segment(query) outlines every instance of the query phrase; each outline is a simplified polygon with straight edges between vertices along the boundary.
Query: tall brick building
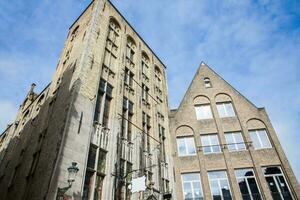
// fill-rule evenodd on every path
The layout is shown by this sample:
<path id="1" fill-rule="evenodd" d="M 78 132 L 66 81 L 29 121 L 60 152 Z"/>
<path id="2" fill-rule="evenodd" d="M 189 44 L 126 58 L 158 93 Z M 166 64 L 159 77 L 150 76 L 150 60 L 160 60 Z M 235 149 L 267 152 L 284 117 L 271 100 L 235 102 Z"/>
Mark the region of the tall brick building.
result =
<path id="1" fill-rule="evenodd" d="M 40 94 L 34 93 L 34 83 L 21 105 L 15 121 L 0 135 L 0 199 L 29 200 L 79 199 L 94 200 L 190 199 L 282 199 L 299 199 L 299 186 L 284 154 L 275 133 L 264 109 L 257 108 L 203 63 L 199 69 L 179 108 L 169 112 L 165 66 L 127 21 L 108 0 L 94 0 L 74 23 L 71 27 L 51 82 Z M 144 189 L 136 190 L 135 180 L 144 177 L 142 185 Z M 78 171 L 75 179 L 69 177 L 71 169 Z"/>
<path id="2" fill-rule="evenodd" d="M 209 67 L 202 62 L 180 105 L 177 110 L 171 110 L 169 115 L 170 129 L 174 153 L 175 185 L 177 199 L 202 199 L 225 200 L 235 199 L 252 200 L 291 200 L 300 198 L 300 189 L 298 183 L 280 144 L 266 112 L 264 108 L 258 108 L 243 96 Z"/>
<path id="3" fill-rule="evenodd" d="M 51 82 L 40 94 L 34 93 L 34 84 L 20 108 L 15 122 L 8 127 L 1 137 L 0 178 L 0 199 L 25 199 L 29 200 L 56 199 L 57 193 L 62 193 L 63 188 L 68 187 L 68 169 L 73 161 L 79 169 L 75 180 L 70 188 L 64 194 L 65 198 L 82 199 L 160 199 L 168 195 L 172 187 L 172 168 L 168 124 L 168 105 L 165 66 L 156 55 L 110 2 L 105 0 L 94 0 L 69 29 L 68 35 L 55 72 Z M 131 179 L 145 175 L 147 191 L 131 193 L 130 188 Z"/>

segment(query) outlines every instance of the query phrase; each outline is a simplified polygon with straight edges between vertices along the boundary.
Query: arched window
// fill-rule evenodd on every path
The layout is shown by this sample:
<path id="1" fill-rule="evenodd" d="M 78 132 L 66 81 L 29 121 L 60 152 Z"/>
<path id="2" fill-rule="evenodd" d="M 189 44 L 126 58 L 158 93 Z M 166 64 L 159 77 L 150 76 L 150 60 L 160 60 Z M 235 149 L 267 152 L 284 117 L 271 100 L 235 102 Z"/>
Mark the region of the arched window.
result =
<path id="1" fill-rule="evenodd" d="M 149 73 L 149 65 L 150 61 L 148 56 L 144 51 L 142 54 L 142 61 L 141 63 L 142 67 L 141 65 L 142 69 L 142 73 L 145 78 L 148 79 Z"/>
<path id="2" fill-rule="evenodd" d="M 111 70 L 112 71 L 114 71 L 115 65 L 117 59 L 117 55 L 118 49 L 119 39 L 120 27 L 117 21 L 113 18 L 112 18 L 109 23 L 108 33 L 105 51 L 104 58 L 104 66 Z"/>
<path id="3" fill-rule="evenodd" d="M 113 18 L 111 18 L 109 24 L 109 28 L 108 39 L 116 45 L 117 45 L 117 41 L 119 36 L 120 30 L 120 26 L 118 22 Z"/>
<path id="4" fill-rule="evenodd" d="M 130 64 L 134 64 L 134 60 L 136 47 L 136 42 L 135 44 L 134 40 L 130 37 L 127 38 L 126 53 L 126 58 L 129 62 L 130 60 Z"/>
<path id="5" fill-rule="evenodd" d="M 204 86 L 207 88 L 211 88 L 212 87 L 211 83 L 210 78 L 206 77 L 204 79 Z"/>

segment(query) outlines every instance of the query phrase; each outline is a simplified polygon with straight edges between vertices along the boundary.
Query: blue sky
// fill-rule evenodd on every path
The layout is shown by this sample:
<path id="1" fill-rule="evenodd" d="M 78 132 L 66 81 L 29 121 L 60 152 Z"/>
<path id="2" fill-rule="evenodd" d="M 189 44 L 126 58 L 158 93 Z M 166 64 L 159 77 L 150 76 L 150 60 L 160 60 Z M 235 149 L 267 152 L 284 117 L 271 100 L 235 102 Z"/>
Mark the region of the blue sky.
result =
<path id="1" fill-rule="evenodd" d="M 282 0 L 260 0 L 251 1 L 230 0 L 224 1 L 214 0 L 113 0 L 115 5 L 135 28 L 166 65 L 169 84 L 170 104 L 172 108 L 177 107 L 201 61 L 203 60 L 248 98 L 259 107 L 266 107 L 284 149 L 299 180 L 300 176 L 300 152 L 297 146 L 299 142 L 300 116 L 300 1 Z M 14 119 L 17 109 L 33 81 L 37 84 L 37 90 L 41 91 L 49 82 L 56 65 L 67 34 L 68 28 L 90 2 L 86 0 L 16 0 L 12 1 L 0 1 L 0 85 L 0 130 L 4 130 L 7 124 Z"/>

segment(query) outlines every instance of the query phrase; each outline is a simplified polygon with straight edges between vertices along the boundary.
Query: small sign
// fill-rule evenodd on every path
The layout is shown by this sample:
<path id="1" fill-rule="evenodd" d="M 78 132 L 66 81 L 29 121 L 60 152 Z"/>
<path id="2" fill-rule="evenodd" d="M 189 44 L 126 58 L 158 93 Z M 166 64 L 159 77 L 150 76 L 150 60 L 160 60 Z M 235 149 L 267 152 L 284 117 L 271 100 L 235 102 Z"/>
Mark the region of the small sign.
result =
<path id="1" fill-rule="evenodd" d="M 144 191 L 146 190 L 146 186 L 145 181 L 146 183 L 146 178 L 147 177 L 144 176 L 140 177 L 132 179 L 132 191 L 131 191 L 132 193 L 137 192 Z"/>

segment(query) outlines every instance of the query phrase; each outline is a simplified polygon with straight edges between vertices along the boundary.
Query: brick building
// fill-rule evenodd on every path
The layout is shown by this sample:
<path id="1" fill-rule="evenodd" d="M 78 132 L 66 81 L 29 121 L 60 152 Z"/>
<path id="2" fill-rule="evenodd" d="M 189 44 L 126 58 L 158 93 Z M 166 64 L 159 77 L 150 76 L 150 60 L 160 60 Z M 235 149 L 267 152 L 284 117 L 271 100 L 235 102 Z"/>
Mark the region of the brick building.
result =
<path id="1" fill-rule="evenodd" d="M 300 189 L 295 176 L 283 151 L 272 125 L 264 108 L 258 108 L 235 89 L 204 63 L 201 64 L 177 110 L 170 110 L 169 118 L 170 131 L 172 139 L 175 173 L 175 186 L 177 199 L 202 199 L 225 200 L 235 199 L 252 200 L 291 200 L 300 198 Z"/>
<path id="2" fill-rule="evenodd" d="M 21 105 L 15 120 L 0 136 L 0 199 L 28 200 L 55 199 L 114 200 L 171 199 L 212 199 L 212 193 L 215 199 L 273 199 L 299 199 L 299 186 L 264 109 L 258 108 L 246 99 L 202 62 L 202 64 L 178 109 L 169 111 L 165 66 L 127 21 L 108 0 L 94 0 L 71 26 L 54 74 L 52 80 L 40 94 L 35 93 L 33 84 Z M 139 177 L 144 177 L 146 190 L 134 192 L 133 180 Z M 76 177 L 69 177 L 71 170 L 76 171 Z"/>

